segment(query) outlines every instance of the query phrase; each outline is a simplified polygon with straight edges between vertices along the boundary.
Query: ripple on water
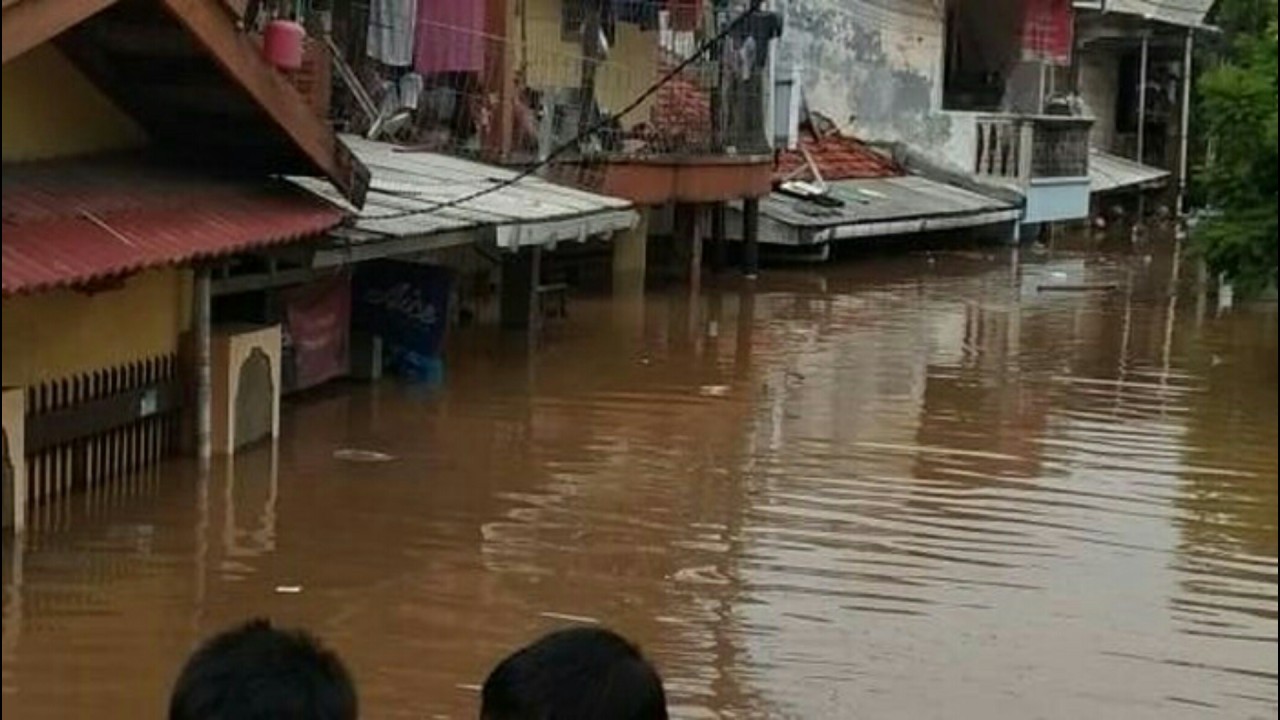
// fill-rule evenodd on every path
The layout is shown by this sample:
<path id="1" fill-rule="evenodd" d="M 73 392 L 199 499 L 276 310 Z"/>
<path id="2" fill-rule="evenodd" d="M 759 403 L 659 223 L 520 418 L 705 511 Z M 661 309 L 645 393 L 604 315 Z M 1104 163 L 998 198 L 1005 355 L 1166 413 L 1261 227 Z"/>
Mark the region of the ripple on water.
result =
<path id="1" fill-rule="evenodd" d="M 181 464 L 148 492 L 59 507 L 56 526 L 4 544 L 4 705 L 25 718 L 153 716 L 175 669 L 199 637 L 245 616 L 264 614 L 315 629 L 352 664 L 371 718 L 474 717 L 479 685 L 497 659 L 543 632 L 570 624 L 608 624 L 639 640 L 665 673 L 674 714 L 682 718 L 1121 717 L 1129 718 L 1274 717 L 1277 711 L 1276 326 L 1274 307 L 1198 319 L 1190 306 L 1150 292 L 1169 264 L 1054 253 L 1021 267 L 985 255 L 871 261 L 802 272 L 776 270 L 747 291 L 720 282 L 691 308 L 684 293 L 651 294 L 639 309 L 582 299 L 571 320 L 531 358 L 479 333 L 455 335 L 449 383 L 435 393 L 411 393 L 390 382 L 291 402 L 277 456 L 244 458 L 201 483 Z M 1136 282 L 1131 293 L 1041 296 L 1034 285 L 1055 272 L 1085 282 Z M 374 448 L 393 462 L 345 462 L 334 448 Z"/>

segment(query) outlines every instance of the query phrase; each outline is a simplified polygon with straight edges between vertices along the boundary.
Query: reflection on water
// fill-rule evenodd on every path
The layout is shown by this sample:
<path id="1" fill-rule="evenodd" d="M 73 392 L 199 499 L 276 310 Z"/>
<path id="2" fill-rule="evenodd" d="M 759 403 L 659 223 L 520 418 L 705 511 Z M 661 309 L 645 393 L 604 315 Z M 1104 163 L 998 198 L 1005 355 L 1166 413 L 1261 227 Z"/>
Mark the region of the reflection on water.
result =
<path id="1" fill-rule="evenodd" d="M 1277 710 L 1277 493 L 1276 314 L 1273 306 L 1215 317 L 1193 298 L 1177 302 L 1165 290 L 1175 270 L 1168 260 L 1093 255 L 1030 259 L 981 254 L 885 260 L 812 272 L 775 272 L 751 292 L 734 284 L 634 301 L 586 303 L 537 351 L 479 332 L 455 337 L 448 385 L 419 392 L 387 383 L 308 398 L 288 411 L 279 448 L 258 448 L 202 478 L 181 464 L 106 497 L 76 497 L 39 517 L 43 529 L 4 544 L 3 704 L 21 717 L 155 717 L 178 665 L 201 636 L 253 614 L 311 627 L 349 658 L 370 718 L 475 717 L 476 686 L 499 656 L 537 634 L 566 622 L 602 620 L 641 640 L 662 666 L 681 717 L 1274 717 Z M 1039 284 L 1106 281 L 1122 288 L 1113 294 L 1041 294 Z M 380 453 L 381 462 L 344 462 L 351 450 Z"/>

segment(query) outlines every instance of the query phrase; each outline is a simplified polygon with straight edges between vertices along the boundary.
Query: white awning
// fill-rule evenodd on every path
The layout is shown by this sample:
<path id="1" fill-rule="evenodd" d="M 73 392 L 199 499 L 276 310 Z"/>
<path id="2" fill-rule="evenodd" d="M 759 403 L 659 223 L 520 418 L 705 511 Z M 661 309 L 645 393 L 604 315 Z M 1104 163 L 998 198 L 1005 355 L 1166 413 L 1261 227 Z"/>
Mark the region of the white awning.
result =
<path id="1" fill-rule="evenodd" d="M 1096 194 L 1110 192 L 1130 188 L 1151 188 L 1163 185 L 1170 178 L 1170 173 L 1162 169 L 1149 166 L 1095 149 L 1091 149 L 1090 162 L 1090 170 L 1091 192 Z"/>
<path id="2" fill-rule="evenodd" d="M 343 238 L 350 242 L 369 243 L 389 240 L 428 239 L 438 236 L 456 237 L 463 231 L 492 231 L 497 247 L 505 249 L 534 246 L 550 246 L 563 241 L 585 241 L 634 227 L 639 218 L 630 201 L 581 191 L 532 176 L 455 206 L 440 206 L 510 181 L 517 173 L 513 170 L 434 153 L 420 152 L 346 135 L 342 140 L 371 172 L 370 188 L 363 210 L 350 209 L 355 217 Z M 290 178 L 294 182 L 334 202 L 347 206 L 328 183 L 308 178 Z"/>

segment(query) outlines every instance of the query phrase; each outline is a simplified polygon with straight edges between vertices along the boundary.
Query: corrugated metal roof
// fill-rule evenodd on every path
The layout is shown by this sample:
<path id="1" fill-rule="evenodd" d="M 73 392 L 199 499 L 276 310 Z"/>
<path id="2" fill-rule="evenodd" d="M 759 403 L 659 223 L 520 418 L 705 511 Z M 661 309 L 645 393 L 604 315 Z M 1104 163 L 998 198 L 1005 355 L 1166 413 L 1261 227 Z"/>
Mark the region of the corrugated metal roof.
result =
<path id="1" fill-rule="evenodd" d="M 1149 166 L 1095 149 L 1091 149 L 1090 165 L 1091 193 L 1103 193 L 1131 187 L 1159 185 L 1167 181 L 1171 173 L 1162 169 Z"/>
<path id="2" fill-rule="evenodd" d="M 921 177 L 909 176 L 847 180 L 828 184 L 828 195 L 843 202 L 843 206 L 832 207 L 776 191 L 761 203 L 761 212 L 772 219 L 797 228 L 818 229 L 930 218 L 960 218 L 1017 210 L 1013 204 Z"/>
<path id="3" fill-rule="evenodd" d="M 411 151 L 393 145 L 344 136 L 352 151 L 371 170 L 372 178 L 364 209 L 357 214 L 352 225 L 357 232 L 383 238 L 407 238 L 482 227 L 495 227 L 499 246 L 510 248 L 553 243 L 564 240 L 583 240 L 594 235 L 611 233 L 634 226 L 637 216 L 629 201 L 574 189 L 533 177 L 458 205 L 438 210 L 438 206 L 500 184 L 516 176 L 516 171 L 439 154 Z M 327 199 L 341 200 L 330 185 L 313 179 L 298 178 L 293 181 Z"/>
<path id="4" fill-rule="evenodd" d="M 94 282 L 154 267 L 225 255 L 323 233 L 342 221 L 345 211 L 280 181 L 240 181 L 209 178 L 135 158 L 116 158 L 108 160 L 64 161 L 7 166 L 3 170 L 3 296 Z"/>
<path id="5" fill-rule="evenodd" d="M 1103 5 L 1106 12 L 1122 13 L 1182 26 L 1197 27 L 1204 25 L 1208 13 L 1212 10 L 1215 0 L 1107 0 Z M 1077 8 L 1088 8 L 1094 5 L 1076 2 Z"/>

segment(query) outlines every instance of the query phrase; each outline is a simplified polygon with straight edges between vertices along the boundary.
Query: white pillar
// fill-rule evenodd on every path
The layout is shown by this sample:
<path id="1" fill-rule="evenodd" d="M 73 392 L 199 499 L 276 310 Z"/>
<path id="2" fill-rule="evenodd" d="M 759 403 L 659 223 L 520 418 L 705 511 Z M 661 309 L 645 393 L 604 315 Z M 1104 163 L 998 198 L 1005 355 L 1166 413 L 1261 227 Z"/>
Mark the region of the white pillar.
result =
<path id="1" fill-rule="evenodd" d="M 25 419 L 26 413 L 24 388 L 5 388 L 3 393 L 4 437 L 8 464 L 5 468 L 4 489 L 4 529 L 20 533 L 25 529 L 28 485 L 28 479 L 25 462 Z"/>

